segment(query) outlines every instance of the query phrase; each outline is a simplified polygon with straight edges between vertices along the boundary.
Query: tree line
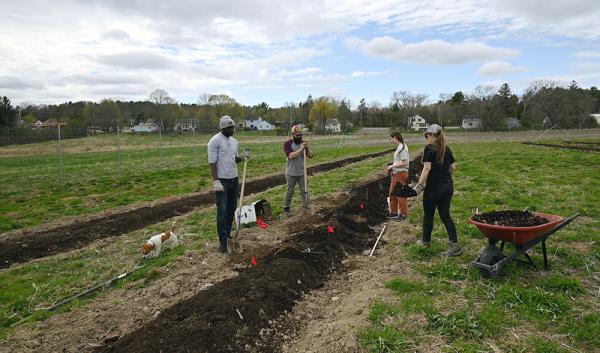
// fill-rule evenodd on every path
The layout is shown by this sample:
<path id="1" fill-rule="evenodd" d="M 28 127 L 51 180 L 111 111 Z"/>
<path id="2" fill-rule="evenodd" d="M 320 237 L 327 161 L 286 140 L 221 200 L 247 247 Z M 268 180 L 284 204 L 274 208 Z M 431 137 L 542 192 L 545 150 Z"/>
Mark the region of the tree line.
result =
<path id="1" fill-rule="evenodd" d="M 480 119 L 484 130 L 500 130 L 507 129 L 505 118 L 512 117 L 517 118 L 524 128 L 539 128 L 556 124 L 562 128 L 587 128 L 596 126 L 596 122 L 589 114 L 600 112 L 600 91 L 595 86 L 588 89 L 581 88 L 575 81 L 568 84 L 547 80 L 533 81 L 521 96 L 514 94 L 506 83 L 499 87 L 479 86 L 467 93 L 460 91 L 449 94 L 441 94 L 433 101 L 427 95 L 403 91 L 393 92 L 387 105 L 375 100 L 368 102 L 363 98 L 354 107 L 349 99 L 326 96 L 314 98 L 310 95 L 302 102 L 288 102 L 276 109 L 265 102 L 251 106 L 243 105 L 227 95 L 202 93 L 195 104 L 179 103 L 163 89 L 157 89 L 151 92 L 146 101 L 124 101 L 105 99 L 99 102 L 70 102 L 54 105 L 25 105 L 14 107 L 8 97 L 0 97 L 0 128 L 16 127 L 21 123 L 31 123 L 53 119 L 65 122 L 71 128 L 86 129 L 95 131 L 114 132 L 124 127 L 148 121 L 156 122 L 165 132 L 175 132 L 182 122 L 194 121 L 194 126 L 201 131 L 214 131 L 218 126 L 218 117 L 227 114 L 236 119 L 260 117 L 283 128 L 288 128 L 291 124 L 302 123 L 315 130 L 323 131 L 329 119 L 337 119 L 344 130 L 360 127 L 388 127 L 406 129 L 410 127 L 410 118 L 417 114 L 425 118 L 427 122 L 440 124 L 444 126 L 460 126 L 464 118 Z"/>

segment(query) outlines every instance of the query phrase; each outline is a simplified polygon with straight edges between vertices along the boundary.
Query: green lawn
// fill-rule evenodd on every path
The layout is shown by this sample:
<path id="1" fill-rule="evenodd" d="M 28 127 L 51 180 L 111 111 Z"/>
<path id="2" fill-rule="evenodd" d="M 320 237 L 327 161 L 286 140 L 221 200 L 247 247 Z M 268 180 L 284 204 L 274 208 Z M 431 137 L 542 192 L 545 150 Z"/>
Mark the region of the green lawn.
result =
<path id="1" fill-rule="evenodd" d="M 182 138 L 164 137 L 165 145 L 171 147 L 159 148 L 155 136 L 135 136 L 128 138 L 123 137 L 123 147 L 122 151 L 86 152 L 75 152 L 77 148 L 86 144 L 97 145 L 114 142 L 115 136 L 101 136 L 77 141 L 67 140 L 65 148 L 71 152 L 63 154 L 63 187 L 60 186 L 59 162 L 56 154 L 44 154 L 44 150 L 48 148 L 48 143 L 32 145 L 28 149 L 39 149 L 40 153 L 0 158 L 0 201 L 0 232 L 34 226 L 68 216 L 84 215 L 141 201 L 150 201 L 169 196 L 182 194 L 208 188 L 211 182 L 210 173 L 207 165 L 206 136 L 201 137 L 202 144 L 194 146 L 180 146 Z M 285 159 L 282 148 L 284 138 L 269 139 L 264 142 L 257 142 L 257 136 L 240 136 L 240 149 L 249 147 L 254 155 L 248 166 L 248 178 L 255 178 L 265 174 L 284 171 Z M 382 139 L 380 144 L 365 146 L 354 144 L 338 148 L 339 138 L 318 138 L 311 143 L 315 154 L 309 165 L 382 150 L 389 147 L 386 139 Z"/>
<path id="2" fill-rule="evenodd" d="M 433 236 L 434 242 L 430 250 L 401 245 L 404 259 L 413 270 L 405 271 L 416 275 L 389 279 L 385 286 L 395 294 L 395 300 L 377 300 L 370 309 L 371 325 L 359 331 L 359 340 L 370 352 L 402 352 L 419 347 L 423 352 L 439 346 L 439 339 L 443 341 L 442 352 L 539 352 L 585 352 L 600 351 L 600 302 L 598 298 L 600 271 L 600 168 L 600 154 L 596 153 L 505 143 L 459 144 L 452 146 L 458 169 L 456 176 L 452 212 L 465 253 L 461 257 L 446 259 L 439 255 L 446 247 L 447 235 L 437 216 Z M 578 211 L 582 215 L 572 224 L 550 237 L 547 242 L 551 270 L 547 272 L 514 262 L 506 267 L 501 277 L 489 280 L 481 278 L 479 272 L 470 263 L 481 253 L 487 242 L 477 229 L 466 222 L 473 209 L 488 211 L 503 209 L 525 209 L 567 216 Z M 409 220 L 417 226 L 423 214 L 420 209 L 411 213 Z M 539 268 L 543 268 L 539 245 L 532 258 Z M 420 227 L 412 227 L 410 238 L 418 239 Z"/>

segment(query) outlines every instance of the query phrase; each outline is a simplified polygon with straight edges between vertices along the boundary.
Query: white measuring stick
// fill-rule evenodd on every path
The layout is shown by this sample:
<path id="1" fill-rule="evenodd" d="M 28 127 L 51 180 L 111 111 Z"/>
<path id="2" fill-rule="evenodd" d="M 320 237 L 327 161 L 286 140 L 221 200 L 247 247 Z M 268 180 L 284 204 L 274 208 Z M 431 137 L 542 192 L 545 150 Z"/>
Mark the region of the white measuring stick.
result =
<path id="1" fill-rule="evenodd" d="M 372 256 L 374 252 L 376 247 L 377 247 L 379 241 L 385 230 L 387 226 L 385 223 L 377 239 L 375 244 L 370 253 L 369 256 L 370 257 Z"/>
<path id="2" fill-rule="evenodd" d="M 239 310 L 236 308 L 236 311 L 239 316 L 242 321 L 243 319 L 243 317 Z"/>

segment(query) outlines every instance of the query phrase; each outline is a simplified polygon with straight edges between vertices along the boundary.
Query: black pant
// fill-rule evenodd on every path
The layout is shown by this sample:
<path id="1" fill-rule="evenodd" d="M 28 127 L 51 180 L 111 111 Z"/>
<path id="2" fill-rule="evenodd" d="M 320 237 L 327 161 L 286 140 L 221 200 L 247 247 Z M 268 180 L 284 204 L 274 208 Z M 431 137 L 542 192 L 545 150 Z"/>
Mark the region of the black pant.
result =
<path id="1" fill-rule="evenodd" d="M 423 226 L 423 241 L 429 242 L 431 239 L 431 235 L 433 227 L 433 221 L 436 208 L 437 208 L 441 219 L 445 226 L 450 242 L 457 242 L 456 227 L 450 215 L 450 206 L 453 193 L 453 183 L 448 184 L 434 185 L 428 185 L 424 191 L 423 200 L 424 217 Z"/>

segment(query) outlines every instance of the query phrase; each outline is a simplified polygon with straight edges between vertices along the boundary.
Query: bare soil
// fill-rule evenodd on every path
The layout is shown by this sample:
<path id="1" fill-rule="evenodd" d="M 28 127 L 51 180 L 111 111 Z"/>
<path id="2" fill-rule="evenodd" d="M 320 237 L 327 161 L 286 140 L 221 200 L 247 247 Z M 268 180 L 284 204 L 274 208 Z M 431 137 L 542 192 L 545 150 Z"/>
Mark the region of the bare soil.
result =
<path id="1" fill-rule="evenodd" d="M 541 225 L 549 222 L 547 219 L 537 216 L 528 211 L 512 210 L 505 210 L 501 211 L 495 211 L 473 215 L 473 220 L 482 223 L 502 226 L 515 227 L 528 227 Z"/>
<path id="2" fill-rule="evenodd" d="M 320 222 L 290 237 L 279 246 L 258 259 L 258 265 L 242 269 L 237 277 L 227 279 L 165 310 L 155 319 L 125 336 L 98 349 L 98 352 L 139 352 L 162 351 L 185 352 L 279 352 L 282 345 L 276 330 L 264 330 L 269 327 L 273 320 L 288 313 L 305 294 L 324 285 L 331 273 L 343 270 L 342 261 L 350 254 L 357 254 L 370 247 L 377 235 L 370 227 L 380 223 L 388 212 L 385 208 L 386 189 L 379 179 L 366 185 L 360 185 L 352 189 L 353 196 L 340 207 L 327 210 L 318 215 Z M 325 228 L 332 218 L 338 219 L 334 233 L 328 233 Z M 365 222 L 356 222 L 354 215 L 361 215 Z"/>
<path id="3" fill-rule="evenodd" d="M 559 144 L 543 143 L 523 142 L 523 144 L 550 147 L 566 149 L 570 149 L 584 151 L 600 152 L 600 143 L 589 142 L 573 141 L 565 141 Z"/>
<path id="4" fill-rule="evenodd" d="M 150 204 L 140 204 L 122 208 L 105 211 L 99 214 L 73 219 L 64 224 L 56 224 L 48 225 L 32 230 L 23 230 L 0 234 L 0 269 L 8 267 L 16 263 L 21 263 L 85 246 L 99 239 L 117 236 L 131 232 L 182 214 L 190 212 L 195 208 L 212 204 L 215 200 L 213 195 L 209 190 L 197 193 L 163 199 Z M 393 150 L 388 150 L 380 152 L 353 157 L 312 166 L 308 170 L 308 174 L 312 174 L 331 170 L 367 159 L 387 154 Z M 276 174 L 257 179 L 248 181 L 246 185 L 246 193 L 256 193 L 285 183 L 285 176 L 281 174 Z"/>

